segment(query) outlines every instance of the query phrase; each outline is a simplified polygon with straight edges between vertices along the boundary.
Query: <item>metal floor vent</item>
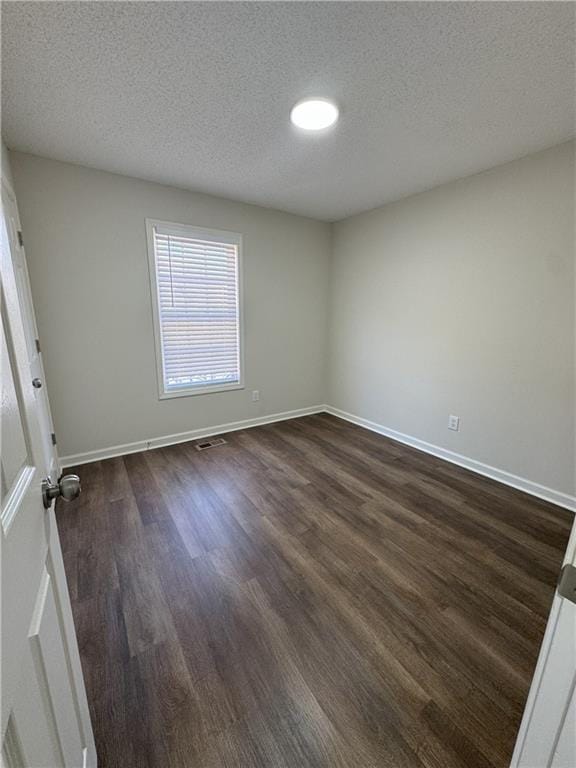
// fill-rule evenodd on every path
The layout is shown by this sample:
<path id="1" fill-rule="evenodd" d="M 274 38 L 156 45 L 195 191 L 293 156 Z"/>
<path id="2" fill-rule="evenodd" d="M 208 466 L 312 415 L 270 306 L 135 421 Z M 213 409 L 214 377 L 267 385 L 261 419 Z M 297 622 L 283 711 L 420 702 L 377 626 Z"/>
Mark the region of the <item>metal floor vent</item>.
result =
<path id="1" fill-rule="evenodd" d="M 212 438 L 214 439 L 209 439 L 201 441 L 195 444 L 195 448 L 199 451 L 203 451 L 204 450 L 222 445 L 226 443 L 226 440 L 222 438 Z"/>

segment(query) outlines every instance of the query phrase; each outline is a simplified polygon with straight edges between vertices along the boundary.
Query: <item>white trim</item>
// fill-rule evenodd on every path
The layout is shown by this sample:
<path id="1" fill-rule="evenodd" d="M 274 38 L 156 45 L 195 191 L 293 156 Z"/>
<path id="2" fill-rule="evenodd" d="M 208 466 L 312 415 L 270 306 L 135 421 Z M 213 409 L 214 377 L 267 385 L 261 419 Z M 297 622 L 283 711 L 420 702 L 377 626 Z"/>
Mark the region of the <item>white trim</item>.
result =
<path id="1" fill-rule="evenodd" d="M 523 716 L 518 732 L 513 755 L 511 759 L 510 768 L 520 768 L 521 760 L 529 730 L 531 726 L 535 707 L 556 633 L 560 616 L 560 611 L 563 605 L 563 599 L 555 592 L 535 671 L 533 676 Z"/>
<path id="2" fill-rule="evenodd" d="M 25 464 L 19 471 L 15 480 L 7 495 L 0 513 L 0 522 L 4 532 L 4 535 L 8 535 L 9 530 L 14 519 L 37 473 L 36 467 Z"/>
<path id="3" fill-rule="evenodd" d="M 327 405 L 324 410 L 330 414 L 404 444 L 502 483 L 576 513 L 576 497 L 555 490 L 457 453 L 383 426 L 371 421 Z"/>
<path id="4" fill-rule="evenodd" d="M 319 405 L 306 408 L 223 424 L 126 444 L 113 446 L 98 450 L 62 457 L 60 462 L 62 469 L 95 461 L 165 446 L 262 425 L 325 412 L 406 445 L 467 469 L 471 471 L 517 489 L 576 513 L 576 497 L 555 490 L 459 454 L 386 427 L 328 405 Z"/>
<path id="5" fill-rule="evenodd" d="M 29 638 L 37 638 L 40 632 L 42 620 L 43 619 L 51 578 L 45 566 L 42 571 L 40 582 L 40 586 L 37 593 L 28 635 Z"/>
<path id="6" fill-rule="evenodd" d="M 524 754 L 536 707 L 545 679 L 550 654 L 554 652 L 553 644 L 555 640 L 559 624 L 561 610 L 566 608 L 565 603 L 556 590 L 554 597 L 538 659 L 524 711 L 511 761 L 510 768 L 520 768 L 530 765 L 530 755 Z M 573 524 L 563 564 L 576 564 L 576 520 Z M 560 731 L 570 703 L 570 694 L 566 698 L 566 707 L 562 715 L 557 718 L 558 726 L 555 733 L 554 746 L 550 750 L 550 759 L 552 758 Z M 541 745 L 546 731 L 539 727 L 537 739 Z M 572 671 L 566 666 L 566 675 Z"/>
<path id="7" fill-rule="evenodd" d="M 211 436 L 250 428 L 262 425 L 320 413 L 326 411 L 326 406 L 320 405 L 263 416 L 189 431 L 135 442 L 63 457 L 60 459 L 62 468 L 74 466 L 123 455 L 171 445 Z"/>
<path id="8" fill-rule="evenodd" d="M 6 189 L 13 199 L 16 200 L 16 196 L 14 188 L 7 176 L 4 169 L 2 167 L 1 171 L 0 182 Z"/>
<path id="9" fill-rule="evenodd" d="M 245 385 L 242 381 L 242 372 L 240 375 L 240 382 L 235 382 L 227 384 L 217 384 L 174 389 L 174 390 L 159 393 L 159 399 L 161 400 L 184 397 L 220 393 L 228 391 L 239 390 L 245 389 Z"/>
<path id="10" fill-rule="evenodd" d="M 146 217 L 145 222 L 154 336 L 158 392 L 159 400 L 216 393 L 245 388 L 244 379 L 245 362 L 244 355 L 244 321 L 243 240 L 242 234 L 230 231 L 209 229 L 188 224 L 169 222 Z M 192 236 L 216 242 L 233 244 L 237 246 L 238 323 L 238 340 L 239 380 L 229 384 L 218 384 L 178 389 L 166 391 L 164 380 L 164 357 L 160 318 L 159 299 L 154 238 L 154 230 L 162 230 L 166 233 L 179 233 L 184 236 Z"/>

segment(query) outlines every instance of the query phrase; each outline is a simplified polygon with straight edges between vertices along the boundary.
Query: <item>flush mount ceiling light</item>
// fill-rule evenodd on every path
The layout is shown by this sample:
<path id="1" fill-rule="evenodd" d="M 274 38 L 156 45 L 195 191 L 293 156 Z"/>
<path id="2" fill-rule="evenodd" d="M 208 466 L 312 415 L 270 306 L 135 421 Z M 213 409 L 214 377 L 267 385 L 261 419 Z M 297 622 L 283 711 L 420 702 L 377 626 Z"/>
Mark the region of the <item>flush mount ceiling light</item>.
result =
<path id="1" fill-rule="evenodd" d="M 326 99 L 320 98 L 311 98 L 300 101 L 296 104 L 291 111 L 290 116 L 291 122 L 300 128 L 310 131 L 318 131 L 329 127 L 335 123 L 339 116 L 339 111 L 337 106 L 332 102 Z"/>

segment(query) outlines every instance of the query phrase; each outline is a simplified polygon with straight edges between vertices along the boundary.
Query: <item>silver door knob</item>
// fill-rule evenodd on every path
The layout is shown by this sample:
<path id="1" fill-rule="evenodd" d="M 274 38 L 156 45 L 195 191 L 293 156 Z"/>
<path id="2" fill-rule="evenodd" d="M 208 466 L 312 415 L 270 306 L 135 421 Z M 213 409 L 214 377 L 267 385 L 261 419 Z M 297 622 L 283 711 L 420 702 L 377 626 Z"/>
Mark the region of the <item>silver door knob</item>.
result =
<path id="1" fill-rule="evenodd" d="M 75 499 L 79 496 L 81 491 L 80 478 L 76 474 L 63 475 L 57 483 L 52 483 L 49 477 L 42 481 L 42 490 L 43 504 L 45 509 L 50 508 L 53 499 L 60 497 L 67 502 Z"/>
<path id="2" fill-rule="evenodd" d="M 39 389 L 42 387 L 42 383 L 41 379 L 36 377 L 32 380 L 32 384 L 34 388 Z"/>

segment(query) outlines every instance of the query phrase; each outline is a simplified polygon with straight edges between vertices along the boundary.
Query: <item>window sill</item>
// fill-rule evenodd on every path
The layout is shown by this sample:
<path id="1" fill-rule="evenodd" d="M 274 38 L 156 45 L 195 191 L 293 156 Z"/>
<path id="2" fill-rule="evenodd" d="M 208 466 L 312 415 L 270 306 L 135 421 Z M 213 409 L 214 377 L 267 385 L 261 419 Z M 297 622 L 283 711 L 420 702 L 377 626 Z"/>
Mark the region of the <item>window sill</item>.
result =
<path id="1" fill-rule="evenodd" d="M 244 383 L 234 383 L 227 385 L 212 385 L 200 387 L 195 387 L 184 389 L 180 389 L 169 392 L 162 392 L 158 395 L 160 400 L 194 396 L 219 393 L 229 391 L 245 389 Z"/>

